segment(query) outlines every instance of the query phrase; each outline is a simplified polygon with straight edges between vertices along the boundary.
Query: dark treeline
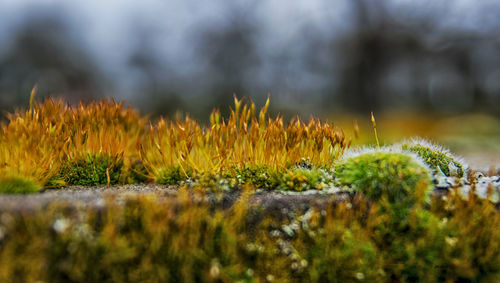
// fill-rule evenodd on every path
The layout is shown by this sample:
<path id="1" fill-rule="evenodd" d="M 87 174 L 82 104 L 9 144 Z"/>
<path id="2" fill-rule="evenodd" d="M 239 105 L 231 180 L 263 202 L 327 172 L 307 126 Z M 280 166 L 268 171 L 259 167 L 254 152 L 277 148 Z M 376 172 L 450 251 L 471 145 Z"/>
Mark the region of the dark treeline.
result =
<path id="1" fill-rule="evenodd" d="M 271 92 L 275 109 L 284 113 L 321 114 L 337 111 L 367 112 L 400 109 L 446 113 L 458 113 L 481 111 L 500 116 L 500 43 L 498 35 L 500 23 L 491 23 L 488 27 L 473 29 L 443 24 L 443 19 L 448 17 L 450 1 L 439 5 L 425 6 L 416 11 L 409 7 L 404 9 L 388 1 L 352 0 L 346 2 L 346 23 L 340 28 L 332 22 L 324 21 L 319 24 L 306 21 L 285 44 L 273 45 L 272 35 L 259 19 L 261 1 L 228 2 L 219 15 L 225 21 L 199 25 L 187 34 L 191 64 L 195 67 L 188 71 L 177 71 L 183 62 L 162 53 L 165 43 L 158 43 L 158 33 L 144 25 L 132 31 L 135 39 L 127 48 L 131 50 L 125 66 L 131 76 L 126 78 L 106 73 L 102 67 L 106 63 L 94 58 L 79 38 L 78 32 L 69 27 L 60 13 L 49 13 L 26 19 L 7 43 L 0 44 L 0 108 L 6 110 L 26 103 L 29 91 L 34 83 L 39 83 L 40 95 L 66 96 L 70 101 L 89 100 L 105 96 L 126 97 L 128 101 L 153 115 L 175 115 L 176 111 L 190 111 L 202 119 L 214 106 L 223 108 L 231 102 L 233 94 L 249 97 L 261 104 Z M 483 8 L 494 14 L 500 15 L 500 5 Z M 119 96 L 124 89 L 129 93 L 125 96 Z"/>

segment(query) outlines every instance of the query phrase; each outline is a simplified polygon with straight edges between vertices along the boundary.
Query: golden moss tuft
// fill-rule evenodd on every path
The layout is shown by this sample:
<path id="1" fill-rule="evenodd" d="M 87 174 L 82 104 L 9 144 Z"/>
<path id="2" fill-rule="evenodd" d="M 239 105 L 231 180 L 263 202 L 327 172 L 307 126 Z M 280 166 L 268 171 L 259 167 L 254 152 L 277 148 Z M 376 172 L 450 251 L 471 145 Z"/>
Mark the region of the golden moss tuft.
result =
<path id="1" fill-rule="evenodd" d="M 328 123 L 323 123 L 315 118 L 306 123 L 297 118 L 286 125 L 281 117 L 273 118 L 267 118 L 266 113 L 269 103 L 269 99 L 257 116 L 254 103 L 245 104 L 235 98 L 235 109 L 231 110 L 231 116 L 226 120 L 221 117 L 219 111 L 214 111 L 210 117 L 210 125 L 205 127 L 187 117 L 184 121 L 172 121 L 160 120 L 156 126 L 150 131 L 144 141 L 141 153 L 145 164 L 155 180 L 161 179 L 167 168 L 180 168 L 180 174 L 186 179 L 191 171 L 195 175 L 201 173 L 214 175 L 221 174 L 234 168 L 244 168 L 249 165 L 256 167 L 266 167 L 274 171 L 299 162 L 305 157 L 310 158 L 311 163 L 317 166 L 331 166 L 347 147 L 349 143 L 341 130 Z"/>
<path id="2" fill-rule="evenodd" d="M 16 112 L 8 115 L 9 122 L 2 125 L 0 137 L 0 160 L 2 165 L 0 169 L 0 175 L 15 174 L 31 178 L 46 186 L 59 186 L 64 185 L 63 179 L 67 181 L 72 177 L 63 174 L 75 171 L 67 167 L 80 165 L 89 156 L 99 155 L 108 156 L 115 161 L 119 159 L 123 166 L 124 175 L 124 182 L 129 182 L 126 175 L 133 173 L 132 168 L 138 172 L 142 169 L 137 167 L 140 156 L 136 145 L 146 132 L 146 119 L 142 117 L 132 108 L 124 107 L 122 103 L 118 103 L 106 100 L 73 107 L 59 100 L 49 100 L 42 103 L 34 102 L 29 110 Z"/>
<path id="3" fill-rule="evenodd" d="M 32 179 L 46 187 L 59 187 L 69 184 L 89 185 L 144 182 L 151 180 L 163 184 L 181 184 L 192 178 L 220 178 L 230 172 L 235 173 L 234 180 L 226 180 L 234 185 L 252 184 L 276 187 L 278 183 L 265 182 L 259 173 L 251 178 L 253 167 L 267 175 L 295 176 L 284 171 L 306 158 L 316 167 L 330 168 L 349 145 L 342 131 L 331 124 L 312 119 L 307 123 L 297 118 L 286 125 L 281 117 L 270 118 L 266 116 L 269 100 L 258 114 L 252 101 L 246 104 L 236 98 L 229 118 L 225 119 L 217 109 L 211 113 L 209 126 L 204 126 L 189 118 L 182 121 L 169 121 L 162 119 L 156 123 L 152 123 L 131 108 L 115 102 L 106 100 L 73 107 L 60 100 L 49 99 L 42 103 L 32 100 L 27 111 L 20 110 L 8 115 L 9 121 L 1 125 L 0 142 L 0 175 L 18 175 Z M 238 179 L 239 174 L 245 177 Z"/>

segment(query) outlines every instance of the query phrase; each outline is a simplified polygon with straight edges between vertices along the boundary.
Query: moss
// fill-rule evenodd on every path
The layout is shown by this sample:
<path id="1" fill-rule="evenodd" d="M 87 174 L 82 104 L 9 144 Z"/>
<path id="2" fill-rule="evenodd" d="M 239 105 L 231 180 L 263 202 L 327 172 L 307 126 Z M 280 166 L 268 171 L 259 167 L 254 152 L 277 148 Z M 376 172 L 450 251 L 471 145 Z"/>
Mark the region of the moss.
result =
<path id="1" fill-rule="evenodd" d="M 308 169 L 310 170 L 314 168 L 315 167 L 311 162 L 310 158 L 301 158 L 301 160 L 295 164 L 296 167 L 304 169 Z"/>
<path id="2" fill-rule="evenodd" d="M 203 202 L 197 192 L 180 189 L 178 198 L 155 197 L 151 195 L 107 201 L 96 210 L 57 202 L 40 211 L 20 213 L 0 210 L 0 282 L 134 282 L 138 281 L 159 282 L 232 282 L 240 280 L 246 282 L 323 282 L 351 282 L 359 280 L 372 282 L 497 282 L 500 275 L 500 215 L 494 204 L 477 198 L 464 200 L 457 195 L 450 195 L 447 200 L 439 199 L 429 204 L 429 209 L 414 207 L 403 221 L 382 209 L 384 200 L 374 203 L 357 196 L 349 203 L 329 203 L 327 209 L 313 205 L 307 212 L 283 218 L 272 212 L 259 223 L 249 221 L 254 211 L 262 210 L 257 204 L 249 205 L 250 195 L 242 196 L 232 207 L 218 206 L 215 210 L 212 201 Z M 285 226 L 294 231 L 292 237 L 285 233 Z"/>
<path id="3" fill-rule="evenodd" d="M 248 185 L 261 189 L 273 189 L 298 191 L 302 191 L 316 189 L 320 190 L 333 185 L 333 173 L 326 169 L 320 168 L 312 168 L 308 169 L 295 164 L 289 168 L 273 169 L 264 165 L 254 165 L 250 164 L 243 166 L 235 166 L 218 174 L 211 173 L 207 172 L 193 173 L 189 171 L 185 174 L 180 167 L 172 167 L 160 170 L 157 176 L 156 183 L 170 185 L 179 185 L 186 184 L 192 187 L 200 187 L 225 190 Z"/>
<path id="4" fill-rule="evenodd" d="M 278 185 L 278 189 L 285 190 L 302 191 L 314 189 L 320 190 L 333 185 L 333 174 L 325 169 L 317 168 L 307 169 L 300 167 L 294 167 L 287 170 L 280 174 L 275 174 L 273 177 Z"/>
<path id="5" fill-rule="evenodd" d="M 60 170 L 59 173 L 58 173 L 53 176 L 44 184 L 44 188 L 51 189 L 56 189 L 61 188 L 69 184 L 65 181 L 65 179 Z"/>
<path id="6" fill-rule="evenodd" d="M 369 198 L 373 200 L 378 200 L 383 197 L 387 197 L 390 203 L 408 202 L 410 203 L 426 194 L 432 189 L 432 181 L 429 171 L 423 163 L 414 156 L 409 154 L 386 151 L 373 151 L 356 155 L 342 160 L 335 165 L 336 180 L 340 186 L 347 186 L 364 194 Z M 420 187 L 425 192 L 420 192 Z"/>
<path id="7" fill-rule="evenodd" d="M 231 169 L 227 170 L 222 174 L 222 178 L 227 179 L 232 186 L 249 184 L 254 186 L 258 188 L 270 189 L 275 188 L 278 184 L 274 181 L 276 180 L 270 177 L 277 173 L 267 166 L 263 165 L 246 165 L 242 167 L 238 166 L 231 167 Z"/>
<path id="8" fill-rule="evenodd" d="M 320 190 L 326 187 L 333 185 L 333 174 L 329 170 L 321 168 L 316 168 L 309 164 L 301 166 L 306 163 L 299 163 L 288 168 L 274 169 L 264 165 L 246 165 L 243 167 L 235 167 L 224 172 L 218 179 L 224 180 L 233 187 L 241 185 L 251 185 L 263 189 L 276 189 L 288 191 L 302 191 L 314 189 Z"/>
<path id="9" fill-rule="evenodd" d="M 446 276 L 452 260 L 446 253 L 446 247 L 447 227 L 441 223 L 440 219 L 428 211 L 421 209 L 413 209 L 406 218 L 402 220 L 393 214 L 386 212 L 377 218 L 380 222 L 374 227 L 374 242 L 380 251 L 378 255 L 384 258 L 384 271 L 388 278 L 399 278 L 395 281 L 408 282 L 429 282 L 444 281 L 440 278 Z"/>
<path id="10" fill-rule="evenodd" d="M 261 112 L 256 114 L 254 103 L 246 104 L 235 98 L 235 105 L 229 117 L 223 119 L 220 115 L 220 111 L 216 110 L 210 115 L 210 125 L 206 126 L 200 124 L 188 117 L 182 120 L 175 121 L 161 120 L 155 125 L 153 124 L 144 137 L 141 137 L 141 156 L 148 171 L 154 175 L 156 180 L 163 182 L 163 176 L 158 178 L 160 169 L 178 166 L 185 168 L 191 168 L 196 174 L 208 173 L 212 175 L 220 175 L 232 184 L 232 178 L 236 177 L 234 184 L 249 183 L 255 184 L 260 187 L 271 187 L 260 175 L 265 174 L 286 169 L 293 163 L 299 163 L 301 157 L 311 157 L 298 166 L 308 166 L 331 165 L 344 150 L 350 145 L 342 130 L 327 122 L 326 123 L 314 118 L 307 122 L 297 118 L 287 123 L 280 116 L 273 118 L 267 116 L 268 101 Z M 164 175 L 171 172 L 163 172 Z"/>
<path id="11" fill-rule="evenodd" d="M 69 185 L 93 186 L 110 184 L 108 185 L 114 185 L 119 183 L 123 167 L 123 159 L 118 156 L 112 156 L 100 153 L 88 153 L 86 155 L 64 162 L 62 166 L 58 177 L 65 181 Z"/>
<path id="12" fill-rule="evenodd" d="M 159 171 L 156 177 L 156 183 L 160 184 L 169 185 L 179 185 L 192 175 L 191 174 L 190 171 L 186 172 L 184 172 L 180 166 L 173 166 L 175 167 L 170 167 L 159 170 Z"/>
<path id="13" fill-rule="evenodd" d="M 33 182 L 27 179 L 20 177 L 4 177 L 0 179 L 0 194 L 24 194 L 35 193 L 40 190 L 40 186 Z"/>
<path id="14" fill-rule="evenodd" d="M 73 107 L 61 100 L 49 99 L 42 103 L 32 101 L 29 109 L 17 111 L 8 115 L 8 120 L 0 124 L 0 174 L 5 176 L 9 172 L 18 172 L 43 186 L 53 188 L 68 185 L 96 185 L 122 183 L 135 183 L 153 180 L 163 184 L 178 184 L 191 181 L 190 173 L 180 169 L 184 168 L 200 175 L 211 175 L 232 186 L 250 184 L 263 188 L 276 188 L 279 184 L 271 180 L 271 174 L 282 174 L 292 163 L 304 169 L 311 169 L 320 165 L 330 165 L 350 144 L 343 131 L 332 124 L 312 117 L 309 122 L 296 118 L 287 123 L 280 117 L 268 117 L 269 98 L 259 113 L 252 101 L 244 102 L 235 98 L 235 104 L 228 118 L 222 118 L 218 109 L 212 112 L 209 125 L 203 125 L 188 117 L 179 121 L 160 120 L 153 123 L 133 109 L 122 104 L 106 100 Z M 310 156 L 310 159 L 298 160 L 303 156 Z M 96 154 L 103 151 L 107 154 Z"/>
<path id="15" fill-rule="evenodd" d="M 143 183 L 148 181 L 149 179 L 149 175 L 142 161 L 138 159 L 134 160 L 129 167 L 128 171 L 127 169 L 126 180 L 123 182 L 129 184 L 138 183 Z"/>
<path id="16" fill-rule="evenodd" d="M 435 171 L 439 170 L 447 176 L 454 176 L 463 177 L 465 173 L 465 166 L 454 157 L 446 150 L 440 147 L 436 146 L 424 141 L 413 141 L 411 142 L 402 144 L 401 148 L 417 154 L 429 167 Z M 453 171 L 449 171 L 451 167 Z"/>

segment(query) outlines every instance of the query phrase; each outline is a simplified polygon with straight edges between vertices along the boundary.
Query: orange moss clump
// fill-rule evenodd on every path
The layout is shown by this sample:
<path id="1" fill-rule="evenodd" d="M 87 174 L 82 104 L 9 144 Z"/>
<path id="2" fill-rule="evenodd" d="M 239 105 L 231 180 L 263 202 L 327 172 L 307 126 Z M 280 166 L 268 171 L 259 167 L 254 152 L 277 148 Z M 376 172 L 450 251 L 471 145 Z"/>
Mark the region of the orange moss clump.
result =
<path id="1" fill-rule="evenodd" d="M 233 168 L 243 168 L 247 165 L 264 166 L 273 170 L 278 170 L 299 163 L 304 157 L 308 158 L 313 165 L 330 167 L 343 152 L 349 144 L 342 131 L 331 124 L 321 122 L 317 119 L 311 119 L 307 124 L 298 118 L 292 120 L 287 126 L 283 121 L 282 117 L 267 118 L 266 114 L 269 104 L 269 99 L 257 115 L 254 103 L 244 104 L 239 100 L 235 98 L 235 107 L 231 112 L 229 119 L 225 120 L 220 116 L 220 112 L 216 110 L 211 114 L 209 126 L 204 127 L 188 117 L 183 121 L 167 121 L 162 119 L 147 135 L 142 146 L 142 157 L 146 166 L 156 180 L 166 168 L 180 168 L 185 177 L 189 176 L 188 172 L 195 174 L 207 173 L 214 175 Z"/>
<path id="2" fill-rule="evenodd" d="M 0 140 L 0 176 L 21 176 L 34 181 L 42 187 L 57 187 L 75 184 L 95 185 L 142 182 L 152 180 L 161 183 L 172 183 L 184 181 L 189 177 L 215 178 L 230 172 L 238 172 L 246 168 L 264 168 L 267 175 L 281 174 L 285 170 L 307 157 L 312 166 L 329 168 L 349 145 L 342 131 L 331 124 L 312 119 L 307 123 L 297 118 L 286 125 L 281 117 L 271 118 L 266 117 L 269 99 L 257 115 L 253 102 L 246 104 L 235 98 L 235 105 L 228 120 L 222 118 L 218 109 L 212 112 L 209 126 L 203 126 L 188 117 L 183 121 L 169 121 L 162 119 L 154 124 L 133 109 L 120 103 L 106 100 L 72 107 L 60 100 L 48 100 L 42 103 L 31 101 L 29 110 L 16 112 L 8 115 L 8 122 L 1 125 Z M 84 181 L 75 180 L 74 176 L 86 176 Z"/>

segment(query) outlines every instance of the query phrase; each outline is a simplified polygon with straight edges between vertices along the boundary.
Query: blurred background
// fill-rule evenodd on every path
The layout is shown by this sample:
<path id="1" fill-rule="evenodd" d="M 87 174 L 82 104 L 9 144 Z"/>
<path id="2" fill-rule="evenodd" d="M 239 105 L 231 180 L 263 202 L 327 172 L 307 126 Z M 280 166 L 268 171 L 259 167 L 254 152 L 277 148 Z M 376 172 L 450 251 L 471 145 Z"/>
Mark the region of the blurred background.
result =
<path id="1" fill-rule="evenodd" d="M 287 118 L 297 115 L 307 119 L 311 115 L 337 122 L 349 133 L 357 120 L 361 130 L 360 142 L 374 142 L 369 118 L 371 110 L 375 112 L 381 140 L 386 142 L 417 135 L 432 138 L 471 158 L 481 156 L 479 162 L 496 163 L 500 157 L 500 0 L 444 0 L 440 1 L 382 0 L 223 0 L 205 1 L 183 0 L 74 0 L 0 0 L 0 108 L 3 112 L 27 105 L 31 88 L 38 83 L 38 97 L 63 97 L 71 103 L 108 97 L 122 100 L 153 116 L 179 117 L 186 114 L 205 122 L 214 106 L 226 113 L 234 95 L 252 99 L 260 106 L 271 93 L 271 113 L 280 113 Z"/>

